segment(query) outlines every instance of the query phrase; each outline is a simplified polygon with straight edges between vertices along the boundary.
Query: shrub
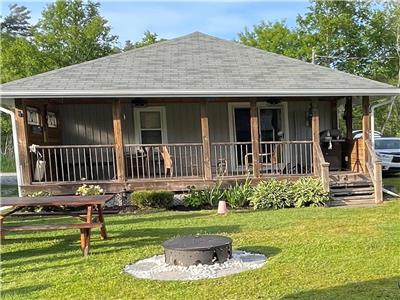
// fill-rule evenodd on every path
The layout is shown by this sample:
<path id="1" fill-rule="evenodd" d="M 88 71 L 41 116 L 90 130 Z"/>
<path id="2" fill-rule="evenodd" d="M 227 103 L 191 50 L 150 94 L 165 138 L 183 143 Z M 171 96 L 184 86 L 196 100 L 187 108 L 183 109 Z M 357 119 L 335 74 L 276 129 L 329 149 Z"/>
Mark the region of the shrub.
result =
<path id="1" fill-rule="evenodd" d="M 327 201 L 329 201 L 329 194 L 323 190 L 323 186 L 321 180 L 310 177 L 306 178 L 302 178 L 296 181 L 292 184 L 293 196 L 294 203 L 296 207 L 315 206 L 324 206 Z"/>
<path id="2" fill-rule="evenodd" d="M 167 208 L 171 206 L 173 201 L 174 193 L 167 191 L 136 191 L 131 194 L 131 201 L 133 205 L 142 208 Z"/>
<path id="3" fill-rule="evenodd" d="M 225 196 L 227 202 L 231 208 L 239 208 L 248 207 L 250 202 L 250 197 L 251 197 L 253 193 L 253 189 L 251 186 L 251 182 L 250 180 L 246 180 L 243 184 L 239 184 L 238 182 L 232 187 L 229 188 L 225 190 L 224 196 Z"/>
<path id="4" fill-rule="evenodd" d="M 98 185 L 89 185 L 83 184 L 83 185 L 79 187 L 76 191 L 76 195 L 86 196 L 93 195 L 100 195 L 104 194 L 104 190 Z"/>
<path id="5" fill-rule="evenodd" d="M 266 181 L 261 181 L 254 189 L 254 191 L 250 198 L 250 204 L 256 209 L 276 209 L 292 207 L 294 206 L 293 199 L 293 195 L 291 187 L 291 183 L 286 180 L 279 180 L 274 179 Z"/>
<path id="6" fill-rule="evenodd" d="M 197 209 L 200 208 L 212 207 L 216 207 L 217 206 L 219 201 L 223 199 L 224 195 L 224 192 L 221 188 L 221 184 L 219 184 L 209 189 L 204 190 L 200 190 L 192 189 L 189 193 L 185 199 L 185 201 L 189 207 Z"/>

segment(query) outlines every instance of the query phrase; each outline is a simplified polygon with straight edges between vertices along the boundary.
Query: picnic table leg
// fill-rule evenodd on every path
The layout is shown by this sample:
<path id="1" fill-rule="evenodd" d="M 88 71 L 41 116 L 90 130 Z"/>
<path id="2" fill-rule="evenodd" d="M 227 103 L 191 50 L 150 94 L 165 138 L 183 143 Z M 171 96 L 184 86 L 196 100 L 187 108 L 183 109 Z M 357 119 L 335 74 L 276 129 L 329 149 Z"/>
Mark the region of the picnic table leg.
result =
<path id="1" fill-rule="evenodd" d="M 3 221 L 4 217 L 2 216 L 0 216 L 0 229 L 1 241 L 3 241 L 5 237 L 5 235 L 3 229 Z"/>
<path id="2" fill-rule="evenodd" d="M 105 222 L 104 220 L 103 209 L 101 205 L 102 204 L 98 204 L 97 206 L 98 210 L 98 218 L 100 223 L 102 224 L 100 229 L 101 233 L 101 238 L 103 239 L 107 239 L 107 234 Z"/>
<path id="3" fill-rule="evenodd" d="M 80 239 L 81 248 L 83 256 L 88 256 L 89 252 L 90 240 L 90 228 L 81 228 L 80 231 L 81 232 Z"/>

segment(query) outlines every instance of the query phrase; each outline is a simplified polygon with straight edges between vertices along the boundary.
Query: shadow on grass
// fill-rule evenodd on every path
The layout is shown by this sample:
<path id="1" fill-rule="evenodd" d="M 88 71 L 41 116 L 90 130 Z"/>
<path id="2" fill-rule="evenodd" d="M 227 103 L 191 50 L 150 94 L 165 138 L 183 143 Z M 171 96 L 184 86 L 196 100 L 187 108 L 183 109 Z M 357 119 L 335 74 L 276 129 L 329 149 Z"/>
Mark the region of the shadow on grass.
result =
<path id="1" fill-rule="evenodd" d="M 154 212 L 148 212 L 150 213 L 127 214 L 123 214 L 120 216 L 115 216 L 109 224 L 114 225 L 118 225 L 131 224 L 147 222 L 160 221 L 166 221 L 184 219 L 188 219 L 198 217 L 206 217 L 205 213 L 191 212 L 182 212 L 176 213 L 172 215 L 154 216 L 149 217 L 150 214 L 154 214 Z M 107 215 L 105 218 L 107 224 Z"/>
<path id="2" fill-rule="evenodd" d="M 199 233 L 208 234 L 218 234 L 238 232 L 240 227 L 235 225 L 233 226 L 217 226 L 199 227 L 159 228 L 121 229 L 113 229 L 113 225 L 109 227 L 108 234 L 109 238 L 103 241 L 99 239 L 98 231 L 92 232 L 91 253 L 98 255 L 109 253 L 114 253 L 128 249 L 134 251 L 142 247 L 155 246 L 161 246 L 163 241 L 177 236 L 192 235 Z M 11 252 L 3 252 L 2 256 L 3 266 L 9 268 L 19 266 L 22 258 L 25 263 L 44 263 L 51 260 L 52 256 L 59 255 L 61 259 L 73 257 L 80 255 L 79 244 L 79 232 L 75 235 L 58 235 L 55 237 L 60 238 L 48 247 L 44 247 L 33 243 L 31 248 L 27 249 L 16 250 Z M 41 237 L 27 238 L 28 243 L 32 239 L 39 241 L 54 240 L 55 236 L 45 236 Z M 12 238 L 5 243 L 12 243 Z M 82 263 L 78 258 L 76 264 Z M 21 237 L 14 240 L 22 241 Z"/>
<path id="3" fill-rule="evenodd" d="M 324 299 L 322 300 L 335 299 L 400 299 L 400 277 L 392 277 L 383 279 L 360 282 L 351 283 L 344 285 L 324 289 L 307 291 L 285 296 L 281 299 L 291 300 L 292 299 Z"/>
<path id="4" fill-rule="evenodd" d="M 31 286 L 26 286 L 14 288 L 6 289 L 1 291 L 1 298 L 3 299 L 6 297 L 12 298 L 18 296 L 22 296 L 26 295 L 27 296 L 34 292 L 40 291 L 48 288 L 51 285 L 29 285 Z"/>
<path id="5" fill-rule="evenodd" d="M 255 253 L 263 254 L 268 258 L 269 258 L 278 254 L 281 252 L 281 249 L 276 247 L 260 246 L 256 245 L 258 246 L 242 246 L 236 249 Z"/>

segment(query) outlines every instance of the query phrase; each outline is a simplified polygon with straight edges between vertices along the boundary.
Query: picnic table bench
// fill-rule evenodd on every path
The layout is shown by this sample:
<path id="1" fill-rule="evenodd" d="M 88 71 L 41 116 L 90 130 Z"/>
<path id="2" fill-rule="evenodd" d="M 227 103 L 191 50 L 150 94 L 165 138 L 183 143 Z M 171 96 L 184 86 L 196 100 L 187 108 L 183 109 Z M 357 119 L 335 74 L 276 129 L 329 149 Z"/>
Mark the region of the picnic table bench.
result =
<path id="1" fill-rule="evenodd" d="M 100 234 L 102 239 L 107 239 L 107 234 L 103 211 L 103 205 L 108 201 L 113 198 L 114 195 L 99 195 L 97 196 L 61 196 L 39 197 L 5 197 L 0 200 L 0 208 L 12 207 L 10 210 L 0 214 L 0 223 L 1 239 L 5 238 L 5 232 L 10 231 L 14 232 L 23 231 L 65 230 L 68 229 L 80 229 L 80 244 L 83 256 L 87 256 L 89 253 L 90 239 L 91 228 L 100 228 Z M 85 207 L 86 215 L 83 219 L 85 223 L 71 224 L 43 224 L 27 225 L 3 226 L 4 220 L 5 218 L 22 209 L 28 207 L 39 207 L 63 206 L 74 207 Z M 98 219 L 93 223 L 93 209 L 97 208 Z M 65 209 L 65 215 L 71 215 Z"/>

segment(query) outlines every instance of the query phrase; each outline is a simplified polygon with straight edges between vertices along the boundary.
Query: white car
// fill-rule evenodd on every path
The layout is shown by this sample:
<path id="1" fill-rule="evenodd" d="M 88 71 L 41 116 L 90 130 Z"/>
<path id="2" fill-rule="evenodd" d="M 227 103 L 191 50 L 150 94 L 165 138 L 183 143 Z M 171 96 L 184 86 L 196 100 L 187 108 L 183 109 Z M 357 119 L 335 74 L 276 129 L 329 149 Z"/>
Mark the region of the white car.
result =
<path id="1" fill-rule="evenodd" d="M 354 130 L 352 131 L 353 139 L 355 140 L 359 139 L 363 137 L 363 131 L 361 130 Z M 378 138 L 382 137 L 382 133 L 378 131 L 374 131 L 374 137 L 377 138 Z"/>
<path id="2" fill-rule="evenodd" d="M 376 138 L 374 146 L 377 157 L 382 161 L 382 170 L 387 173 L 393 173 L 400 172 L 400 138 L 387 137 L 381 138 Z"/>

